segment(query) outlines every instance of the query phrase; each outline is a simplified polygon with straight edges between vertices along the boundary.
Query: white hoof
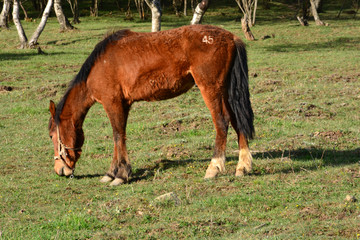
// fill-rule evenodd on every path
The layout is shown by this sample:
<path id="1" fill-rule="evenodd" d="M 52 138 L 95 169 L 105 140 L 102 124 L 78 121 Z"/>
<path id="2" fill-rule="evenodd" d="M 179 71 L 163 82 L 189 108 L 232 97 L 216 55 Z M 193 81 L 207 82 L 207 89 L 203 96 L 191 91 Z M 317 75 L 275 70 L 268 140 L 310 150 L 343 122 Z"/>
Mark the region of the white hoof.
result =
<path id="1" fill-rule="evenodd" d="M 109 182 L 113 180 L 113 178 L 109 177 L 111 176 L 106 175 L 105 176 L 101 178 L 100 182 L 105 183 Z"/>
<path id="2" fill-rule="evenodd" d="M 210 163 L 209 167 L 208 167 L 204 178 L 207 179 L 215 178 L 218 174 L 219 173 L 224 173 L 225 171 L 225 157 L 223 158 L 213 158 Z"/>
<path id="3" fill-rule="evenodd" d="M 116 178 L 111 182 L 110 186 L 117 186 L 122 184 L 126 182 L 122 179 L 120 178 Z"/>

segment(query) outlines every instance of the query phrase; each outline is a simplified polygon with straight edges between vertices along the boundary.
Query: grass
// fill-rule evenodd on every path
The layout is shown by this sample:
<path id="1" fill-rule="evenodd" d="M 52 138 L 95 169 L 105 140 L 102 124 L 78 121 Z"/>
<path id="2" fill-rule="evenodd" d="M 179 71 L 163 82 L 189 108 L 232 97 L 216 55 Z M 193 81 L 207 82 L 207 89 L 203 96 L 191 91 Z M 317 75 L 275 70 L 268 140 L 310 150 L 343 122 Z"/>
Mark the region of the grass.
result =
<path id="1" fill-rule="evenodd" d="M 348 19 L 334 20 L 330 10 L 325 15 L 330 27 L 317 27 L 313 23 L 307 28 L 300 27 L 297 22 L 285 18 L 274 20 L 260 19 L 252 29 L 256 37 L 275 34 L 275 38 L 247 43 L 250 73 L 250 88 L 255 115 L 256 137 L 250 144 L 254 159 L 254 170 L 252 174 L 241 179 L 233 177 L 237 161 L 235 134 L 230 128 L 228 140 L 226 174 L 213 181 L 203 181 L 203 177 L 211 156 L 215 135 L 209 113 L 197 88 L 193 88 L 186 94 L 171 100 L 151 103 L 139 102 L 132 107 L 128 127 L 128 149 L 134 172 L 133 182 L 113 188 L 98 181 L 108 168 L 112 157 L 112 130 L 101 105 L 94 105 L 83 124 L 86 138 L 74 179 L 57 177 L 53 170 L 53 147 L 47 132 L 49 99 L 59 101 L 67 86 L 95 45 L 108 30 L 115 28 L 130 28 L 136 31 L 149 31 L 150 22 L 126 22 L 117 14 L 95 18 L 83 17 L 77 31 L 59 33 L 56 19 L 51 18 L 40 38 L 40 45 L 47 55 L 38 55 L 32 50 L 18 50 L 15 27 L 0 34 L 0 215 L 0 238 L 5 239 L 254 239 L 262 238 L 281 239 L 360 239 L 359 202 L 344 201 L 347 194 L 360 199 L 359 183 L 360 137 L 359 105 L 360 95 L 360 28 L 357 20 Z M 225 7 L 218 11 L 212 9 L 204 19 L 205 23 L 215 24 L 242 36 L 239 23 L 234 21 L 239 14 L 231 8 Z M 189 23 L 190 17 L 177 18 L 165 13 L 163 19 L 163 30 Z M 172 201 L 156 202 L 155 197 L 170 192 L 175 192 L 180 200 L 180 205 Z M 36 24 L 23 22 L 29 36 Z"/>

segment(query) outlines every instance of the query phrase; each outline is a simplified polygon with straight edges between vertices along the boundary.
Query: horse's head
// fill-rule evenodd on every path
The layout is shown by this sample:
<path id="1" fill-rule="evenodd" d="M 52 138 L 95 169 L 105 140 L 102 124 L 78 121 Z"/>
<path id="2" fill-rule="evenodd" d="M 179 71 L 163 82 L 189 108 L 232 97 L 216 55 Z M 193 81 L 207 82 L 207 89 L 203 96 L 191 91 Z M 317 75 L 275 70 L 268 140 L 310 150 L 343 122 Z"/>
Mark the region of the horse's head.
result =
<path id="1" fill-rule="evenodd" d="M 49 135 L 54 145 L 54 158 L 55 162 L 54 169 L 56 173 L 60 176 L 72 176 L 74 172 L 75 165 L 81 154 L 81 147 L 83 143 L 84 139 L 83 131 L 81 127 L 77 129 L 71 118 L 69 119 L 58 121 L 55 120 L 56 108 L 54 102 L 50 100 L 50 106 L 49 108 L 51 115 L 49 122 Z"/>

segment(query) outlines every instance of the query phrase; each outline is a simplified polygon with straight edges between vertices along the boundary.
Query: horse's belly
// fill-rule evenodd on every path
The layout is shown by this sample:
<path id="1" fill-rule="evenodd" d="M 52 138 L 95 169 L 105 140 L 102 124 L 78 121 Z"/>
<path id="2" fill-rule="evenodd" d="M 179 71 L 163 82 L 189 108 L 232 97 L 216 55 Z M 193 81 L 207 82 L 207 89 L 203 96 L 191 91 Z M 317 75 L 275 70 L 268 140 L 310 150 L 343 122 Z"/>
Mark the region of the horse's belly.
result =
<path id="1" fill-rule="evenodd" d="M 156 74 L 150 75 L 152 76 L 143 77 L 137 80 L 135 85 L 128 93 L 129 97 L 134 101 L 153 101 L 170 99 L 180 95 L 186 92 L 194 86 L 194 81 L 190 73 L 184 75 L 179 77 L 167 75 L 163 73 L 155 75 Z"/>

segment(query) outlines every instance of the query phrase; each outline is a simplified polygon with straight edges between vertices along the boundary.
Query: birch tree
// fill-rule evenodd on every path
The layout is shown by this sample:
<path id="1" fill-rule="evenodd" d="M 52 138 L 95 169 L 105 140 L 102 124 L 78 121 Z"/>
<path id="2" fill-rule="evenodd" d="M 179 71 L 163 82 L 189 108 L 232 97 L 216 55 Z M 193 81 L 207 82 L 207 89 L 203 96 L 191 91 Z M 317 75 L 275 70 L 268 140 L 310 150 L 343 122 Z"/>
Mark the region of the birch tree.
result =
<path id="1" fill-rule="evenodd" d="M 67 18 L 63 12 L 63 10 L 61 4 L 61 0 L 54 0 L 54 10 L 58 21 L 60 25 L 60 30 L 62 31 L 67 30 L 71 30 L 75 28 L 72 26 Z"/>
<path id="2" fill-rule="evenodd" d="M 310 7 L 312 15 L 313 15 L 316 25 L 322 26 L 329 25 L 320 20 L 320 18 L 318 14 L 318 11 L 317 10 L 320 4 L 320 0 L 310 0 L 310 3 L 311 7 Z"/>
<path id="3" fill-rule="evenodd" d="M 160 0 L 145 0 L 146 4 L 148 5 L 151 10 L 152 14 L 152 32 L 156 32 L 161 30 L 161 19 L 162 13 L 160 4 Z"/>
<path id="4" fill-rule="evenodd" d="M 19 18 L 19 4 L 18 0 L 14 0 L 13 5 L 13 18 L 15 26 L 16 26 L 19 37 L 20 43 L 20 48 L 34 48 L 38 44 L 37 41 L 45 27 L 48 18 L 50 13 L 51 8 L 53 4 L 53 0 L 48 0 L 48 1 L 43 13 L 42 18 L 37 28 L 34 32 L 29 42 L 28 40 Z"/>
<path id="5" fill-rule="evenodd" d="M 200 24 L 205 13 L 208 8 L 209 4 L 209 0 L 202 0 L 196 7 L 194 11 L 194 13 L 193 17 L 191 21 L 191 25 L 198 24 Z"/>
<path id="6" fill-rule="evenodd" d="M 10 10 L 11 0 L 4 0 L 3 7 L 3 8 L 0 15 L 0 27 L 3 28 L 7 29 L 9 28 L 8 23 L 8 17 L 10 13 Z"/>

